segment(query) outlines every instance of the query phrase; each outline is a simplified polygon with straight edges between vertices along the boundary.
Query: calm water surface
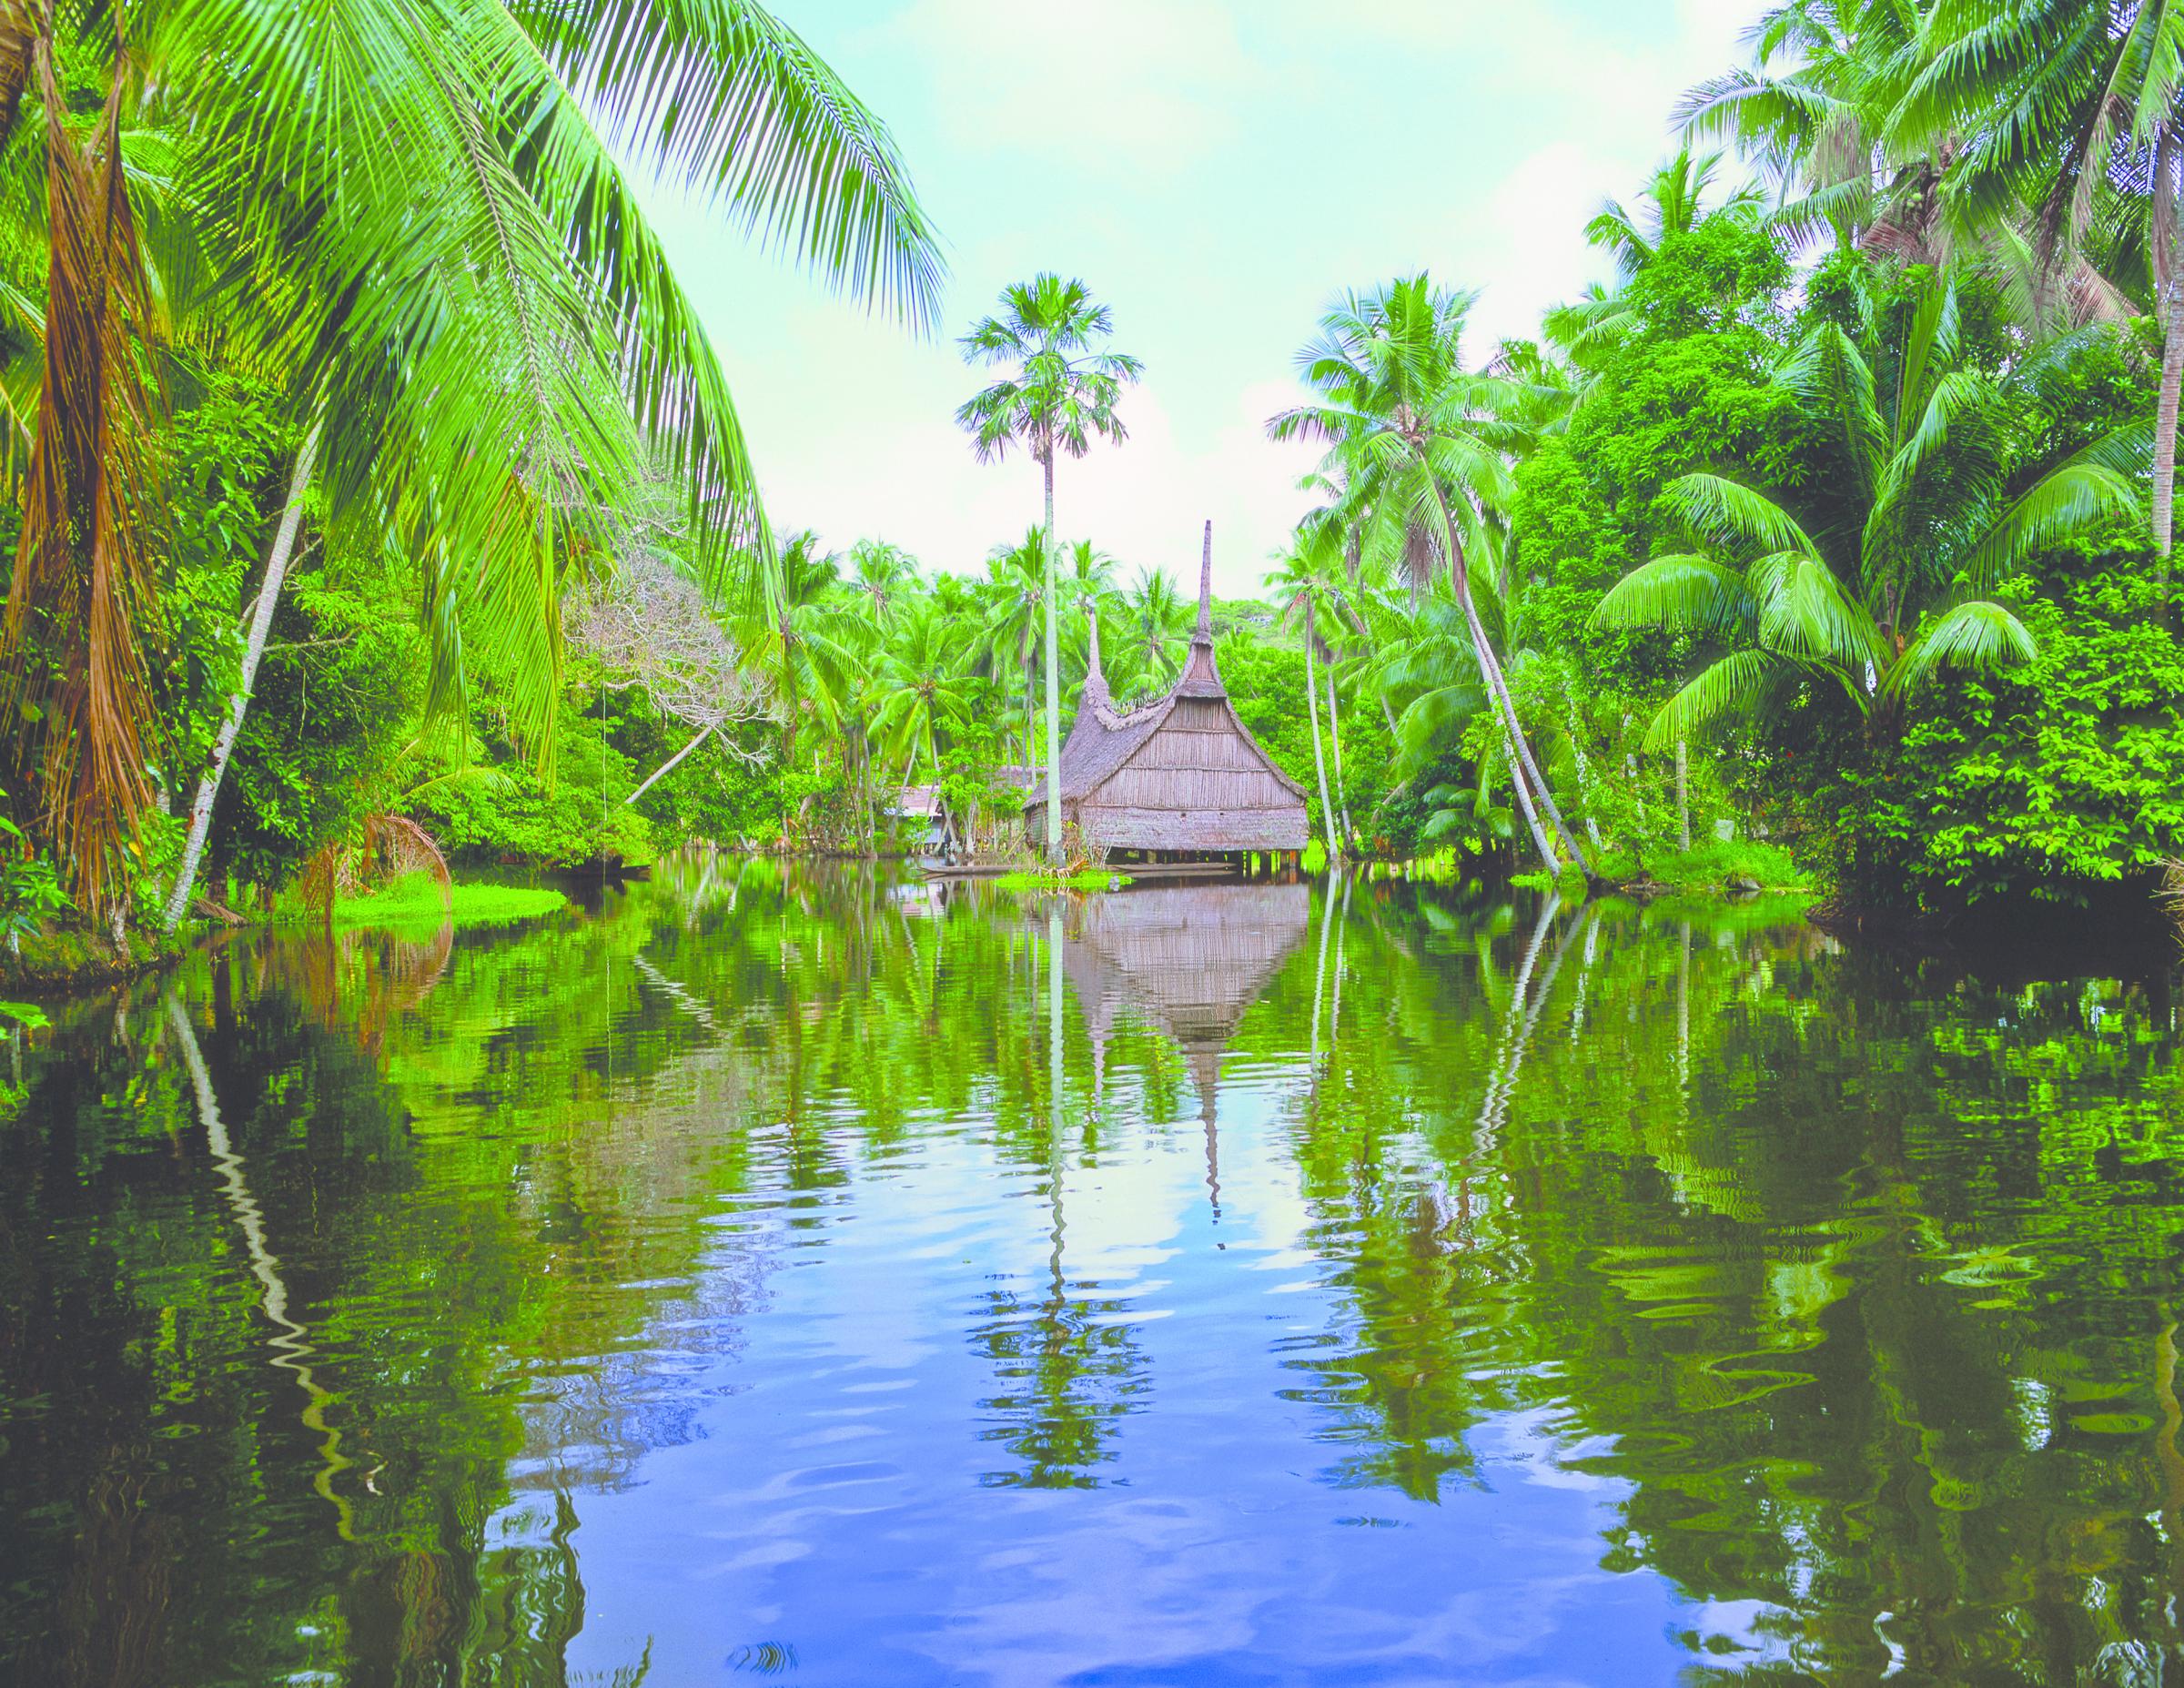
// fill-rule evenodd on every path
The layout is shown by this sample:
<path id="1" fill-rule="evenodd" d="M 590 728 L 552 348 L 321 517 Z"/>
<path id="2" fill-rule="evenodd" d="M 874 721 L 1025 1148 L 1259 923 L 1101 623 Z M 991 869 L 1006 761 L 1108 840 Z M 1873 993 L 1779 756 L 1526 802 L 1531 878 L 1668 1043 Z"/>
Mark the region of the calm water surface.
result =
<path id="1" fill-rule="evenodd" d="M 1146 887 L 1065 905 L 695 862 L 583 912 L 511 932 L 240 943 L 136 993 L 76 1004 L 19 1063 L 29 1097 L 0 1133 L 0 1677 L 42 1684 L 958 1683 L 2152 1683 L 2184 1679 L 2178 1309 L 2184 1305 L 2184 1056 L 2163 981 L 1999 985 L 1850 949 L 1764 912 L 1554 906 L 1383 884 Z"/>

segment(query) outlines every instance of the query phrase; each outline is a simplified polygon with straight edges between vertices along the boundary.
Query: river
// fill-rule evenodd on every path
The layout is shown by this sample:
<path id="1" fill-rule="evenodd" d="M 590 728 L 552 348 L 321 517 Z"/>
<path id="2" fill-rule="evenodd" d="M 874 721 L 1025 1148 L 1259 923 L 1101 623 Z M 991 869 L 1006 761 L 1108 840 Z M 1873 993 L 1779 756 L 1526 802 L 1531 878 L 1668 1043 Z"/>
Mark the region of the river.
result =
<path id="1" fill-rule="evenodd" d="M 2184 1662 L 2184 1469 L 2176 1370 L 2184 1285 L 2184 1061 L 2166 979 L 2005 981 L 1834 942 L 1780 907 L 1588 905 L 1390 881 L 1154 885 L 1060 900 L 695 855 L 589 907 L 506 931 L 246 936 L 134 989 L 76 1001 L 5 1056 L 17 1081 L 0 1181 L 0 1678 L 26 1684 L 687 1684 L 768 1676 L 811 1684 L 2154 1683 Z"/>

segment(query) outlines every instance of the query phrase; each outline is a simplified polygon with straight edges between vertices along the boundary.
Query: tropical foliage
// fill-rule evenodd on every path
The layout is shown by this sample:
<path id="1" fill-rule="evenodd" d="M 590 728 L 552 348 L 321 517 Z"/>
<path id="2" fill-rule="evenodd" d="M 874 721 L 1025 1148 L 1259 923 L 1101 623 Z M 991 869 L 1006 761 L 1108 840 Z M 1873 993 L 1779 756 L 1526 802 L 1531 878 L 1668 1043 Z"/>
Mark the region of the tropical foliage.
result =
<path id="1" fill-rule="evenodd" d="M 1026 847 L 1009 817 L 1049 780 L 1093 647 L 1124 705 L 1173 683 L 1192 610 L 1176 557 L 1115 555 L 1097 519 L 1056 512 L 1057 465 L 1126 439 L 1129 388 L 1144 372 L 1087 283 L 1049 269 L 1013 286 L 957 342 L 984 381 L 955 415 L 982 460 L 1026 454 L 1041 471 L 1041 516 L 962 556 L 915 558 L 883 532 L 847 543 L 763 511 L 719 363 L 637 199 L 646 174 L 692 189 L 837 288 L 917 329 L 935 326 L 938 245 L 885 129 L 783 23 L 743 0 L 699 7 L 342 0 L 313 35 L 260 0 L 167 0 L 147 7 L 37 9 L 0 42 L 0 159 L 18 172 L 0 264 L 15 564 L 7 622 L 10 818 L 79 919 L 107 930 L 271 901 L 311 863 L 362 862 L 386 815 L 419 823 L 457 863 L 629 864 L 693 835 L 763 848 L 874 853 L 914 841 L 902 793 L 976 813 L 984 847 Z M 1309 798 L 1312 834 L 1332 858 L 1455 848 L 1502 867 L 1621 879 L 1725 834 L 1784 843 L 1854 899 L 1945 909 L 2021 891 L 2071 900 L 2137 884 L 2184 845 L 2165 809 L 2086 777 L 2066 722 L 2125 726 L 2173 620 L 2165 565 L 2182 329 L 2176 326 L 2177 61 L 2166 7 L 1789 0 L 1762 15 L 1745 65 L 1698 81 L 1680 108 L 1682 148 L 1585 224 L 1608 278 L 1543 312 L 1536 339 L 1482 342 L 1471 291 L 1425 271 L 1348 288 L 1299 333 L 1301 394 L 1267 429 L 1317 448 L 1313 510 L 1269 559 L 1267 602 L 1216 605 L 1222 663 L 1239 710 Z M 2132 733 L 2131 790 L 2170 778 L 2166 736 Z M 2024 772 L 2022 814 L 1963 773 L 1995 764 Z M 2156 624 L 2144 643 L 2112 628 L 2126 601 Z"/>

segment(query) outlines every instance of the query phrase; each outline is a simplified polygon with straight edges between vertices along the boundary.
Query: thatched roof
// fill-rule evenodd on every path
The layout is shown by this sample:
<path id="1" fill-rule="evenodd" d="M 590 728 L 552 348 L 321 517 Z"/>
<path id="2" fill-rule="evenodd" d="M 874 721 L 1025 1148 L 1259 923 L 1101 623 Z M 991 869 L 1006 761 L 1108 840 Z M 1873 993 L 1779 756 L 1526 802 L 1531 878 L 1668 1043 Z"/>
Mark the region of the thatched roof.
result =
<path id="1" fill-rule="evenodd" d="M 1236 714 L 1219 676 L 1213 646 L 1210 601 L 1210 523 L 1205 524 L 1198 614 L 1186 662 L 1174 687 L 1164 696 L 1132 712 L 1117 711 L 1100 663 L 1096 617 L 1092 621 L 1088 671 L 1075 719 L 1059 757 L 1059 786 L 1065 821 L 1076 821 L 1091 838 L 1127 847 L 1179 850 L 1302 849 L 1307 836 L 1304 788 L 1277 766 Z M 1034 778 L 1025 814 L 1036 837 L 1045 823 L 1045 781 Z"/>

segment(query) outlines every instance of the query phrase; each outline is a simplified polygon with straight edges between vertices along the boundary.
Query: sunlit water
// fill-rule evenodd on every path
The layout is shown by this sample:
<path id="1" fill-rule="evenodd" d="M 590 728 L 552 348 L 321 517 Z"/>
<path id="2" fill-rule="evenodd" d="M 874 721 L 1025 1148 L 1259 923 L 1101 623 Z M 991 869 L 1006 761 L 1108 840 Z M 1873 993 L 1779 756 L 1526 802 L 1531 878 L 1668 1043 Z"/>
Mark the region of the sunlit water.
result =
<path id="1" fill-rule="evenodd" d="M 2179 1041 L 2163 982 L 2000 985 L 1834 945 L 1786 915 L 1522 904 L 1380 883 L 1142 888 L 1062 904 L 700 859 L 584 912 L 512 932 L 241 943 L 134 993 L 77 1003 L 18 1061 L 30 1095 L 0 1139 L 0 1673 L 42 1684 L 726 1683 L 754 1674 L 825 1684 L 1837 1682 L 2144 1683 L 2179 1680 L 2184 1481 L 2176 1374 L 2184 1198 Z"/>

